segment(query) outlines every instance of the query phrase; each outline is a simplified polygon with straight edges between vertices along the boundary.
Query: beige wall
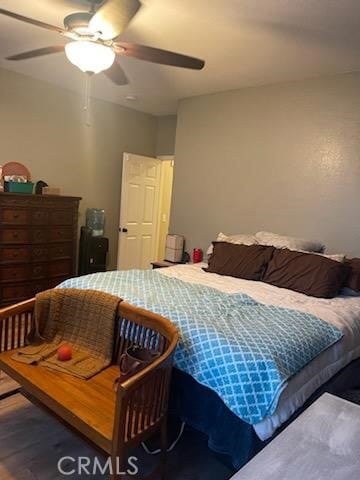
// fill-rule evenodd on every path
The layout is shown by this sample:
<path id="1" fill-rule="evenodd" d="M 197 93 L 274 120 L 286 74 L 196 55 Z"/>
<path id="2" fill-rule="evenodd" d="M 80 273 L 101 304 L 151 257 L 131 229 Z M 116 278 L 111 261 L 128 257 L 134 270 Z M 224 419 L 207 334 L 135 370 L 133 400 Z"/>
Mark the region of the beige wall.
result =
<path id="1" fill-rule="evenodd" d="M 360 74 L 356 73 L 307 81 L 233 91 L 183 100 L 179 107 L 176 140 L 172 219 L 170 230 L 186 236 L 188 248 L 199 246 L 205 248 L 220 230 L 231 233 L 250 232 L 266 229 L 287 234 L 318 238 L 325 241 L 331 251 L 339 251 L 360 256 Z"/>
<path id="2" fill-rule="evenodd" d="M 168 115 L 164 116 L 157 116 L 157 124 L 156 147 L 156 155 L 173 155 L 175 150 L 175 143 L 176 131 L 177 117 L 174 115 Z"/>
<path id="3" fill-rule="evenodd" d="M 156 117 L 100 100 L 92 100 L 92 120 L 90 128 L 85 125 L 82 110 L 82 98 L 74 93 L 16 73 L 0 69 L 0 165 L 10 161 L 18 161 L 24 163 L 30 170 L 35 180 L 42 179 L 51 185 L 60 187 L 63 194 L 82 196 L 80 224 L 84 222 L 84 212 L 87 207 L 97 207 L 106 209 L 106 234 L 110 240 L 110 267 L 114 268 L 116 264 L 117 240 L 122 163 L 123 151 L 147 155 L 156 155 Z"/>

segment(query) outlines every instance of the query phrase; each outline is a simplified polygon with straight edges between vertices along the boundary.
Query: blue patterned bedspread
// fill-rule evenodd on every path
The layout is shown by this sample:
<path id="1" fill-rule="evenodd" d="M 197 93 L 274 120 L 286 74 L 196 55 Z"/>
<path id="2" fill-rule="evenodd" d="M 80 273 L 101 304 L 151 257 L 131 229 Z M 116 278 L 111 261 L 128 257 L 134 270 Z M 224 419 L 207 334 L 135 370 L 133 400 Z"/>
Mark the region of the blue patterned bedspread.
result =
<path id="1" fill-rule="evenodd" d="M 255 424 L 275 411 L 280 394 L 286 386 L 287 380 L 323 351 L 341 338 L 342 334 L 339 329 L 312 315 L 294 310 L 261 304 L 245 294 L 226 294 L 212 288 L 167 277 L 155 271 L 128 270 L 93 274 L 65 281 L 59 287 L 94 289 L 117 295 L 133 305 L 144 308 L 169 318 L 179 329 L 181 338 L 175 354 L 175 365 L 204 385 L 215 391 L 232 412 L 248 423 Z"/>

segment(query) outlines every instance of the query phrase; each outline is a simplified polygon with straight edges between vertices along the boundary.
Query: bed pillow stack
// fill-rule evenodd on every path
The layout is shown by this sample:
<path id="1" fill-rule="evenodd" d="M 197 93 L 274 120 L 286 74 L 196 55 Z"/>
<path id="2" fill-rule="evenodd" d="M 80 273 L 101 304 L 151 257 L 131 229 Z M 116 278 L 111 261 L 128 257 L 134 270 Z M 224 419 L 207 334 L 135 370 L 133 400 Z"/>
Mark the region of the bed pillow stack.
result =
<path id="1" fill-rule="evenodd" d="M 332 298 L 340 292 L 344 285 L 349 275 L 350 269 L 345 263 L 330 259 L 322 255 L 293 251 L 286 249 L 276 249 L 270 261 L 262 278 L 262 281 L 281 288 L 285 288 L 291 290 L 311 296 L 321 298 Z"/>
<path id="2" fill-rule="evenodd" d="M 250 245 L 236 244 L 224 242 L 213 242 L 214 250 L 208 261 L 208 267 L 203 270 L 210 273 L 217 273 L 221 275 L 225 275 L 248 280 L 261 280 L 270 261 L 274 252 L 274 247 L 259 245 Z"/>
<path id="3" fill-rule="evenodd" d="M 222 242 L 232 243 L 235 244 L 250 245 L 257 244 L 259 243 L 255 236 L 256 235 L 246 234 L 241 234 L 227 235 L 222 232 L 220 232 L 217 237 L 217 241 Z M 213 244 L 211 244 L 208 248 L 206 252 L 206 253 L 208 259 L 213 252 Z"/>
<path id="4" fill-rule="evenodd" d="M 270 232 L 262 231 L 256 233 L 255 236 L 257 243 L 264 245 L 270 245 L 280 249 L 285 248 L 291 250 L 308 252 L 312 252 L 323 253 L 325 250 L 325 246 L 322 242 L 314 240 L 309 240 L 301 238 L 282 235 Z"/>
<path id="5" fill-rule="evenodd" d="M 317 253 L 300 251 L 296 250 L 295 246 L 304 250 L 304 248 L 315 248 L 323 251 L 324 245 L 320 242 L 312 242 L 291 237 L 284 237 L 281 241 L 281 247 L 260 244 L 248 245 L 231 243 L 224 241 L 213 242 L 214 250 L 208 261 L 208 268 L 204 271 L 250 280 L 259 280 L 281 288 L 288 289 L 319 298 L 331 298 L 337 295 L 345 285 L 360 290 L 360 259 L 354 259 L 352 268 L 344 259 L 344 255 L 328 256 Z M 284 248 L 284 238 L 292 239 L 290 243 L 293 249 Z M 279 238 L 274 243 L 279 244 Z M 272 242 L 269 237 L 267 242 Z"/>
<path id="6" fill-rule="evenodd" d="M 255 235 L 247 234 L 243 234 L 227 235 L 221 232 L 218 234 L 217 241 L 220 242 L 225 242 L 229 243 L 245 245 L 249 246 L 252 245 L 257 244 L 259 243 Z"/>

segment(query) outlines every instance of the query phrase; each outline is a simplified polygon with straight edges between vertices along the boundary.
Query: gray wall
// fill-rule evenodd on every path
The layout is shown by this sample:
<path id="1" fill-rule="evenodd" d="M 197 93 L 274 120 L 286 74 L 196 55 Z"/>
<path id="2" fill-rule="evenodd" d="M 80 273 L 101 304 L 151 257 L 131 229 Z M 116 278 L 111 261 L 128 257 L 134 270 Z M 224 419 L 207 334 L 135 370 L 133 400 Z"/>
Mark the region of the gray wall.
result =
<path id="1" fill-rule="evenodd" d="M 173 155 L 175 151 L 175 145 L 176 129 L 177 119 L 176 115 L 167 115 L 165 116 L 158 116 L 157 119 L 156 152 L 157 155 Z"/>
<path id="2" fill-rule="evenodd" d="M 42 179 L 53 186 L 59 186 L 64 194 L 82 196 L 80 224 L 84 223 L 84 212 L 87 207 L 97 207 L 106 209 L 106 233 L 110 239 L 110 268 L 115 267 L 117 252 L 117 236 L 121 182 L 122 156 L 124 151 L 152 156 L 156 155 L 156 117 L 100 100 L 92 100 L 92 120 L 90 128 L 85 125 L 82 110 L 82 98 L 73 92 L 9 71 L 0 69 L 0 165 L 10 161 L 18 161 L 25 164 L 30 170 L 35 180 Z"/>
<path id="3" fill-rule="evenodd" d="M 264 229 L 286 234 L 315 238 L 325 241 L 330 250 L 360 256 L 360 74 L 356 73 L 306 81 L 240 90 L 186 99 L 181 102 L 178 113 L 175 156 L 176 156 L 171 225 L 171 231 L 186 235 L 188 248 L 199 246 L 205 248 L 220 230 L 230 233 L 253 232 Z"/>

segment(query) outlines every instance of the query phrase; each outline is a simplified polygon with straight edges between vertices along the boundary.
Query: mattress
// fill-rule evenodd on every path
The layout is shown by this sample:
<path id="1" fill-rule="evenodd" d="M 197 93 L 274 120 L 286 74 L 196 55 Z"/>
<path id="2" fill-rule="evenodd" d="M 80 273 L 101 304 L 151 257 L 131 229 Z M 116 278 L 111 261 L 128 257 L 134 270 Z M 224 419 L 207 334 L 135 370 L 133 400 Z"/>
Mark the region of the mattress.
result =
<path id="1" fill-rule="evenodd" d="M 245 293 L 256 300 L 265 304 L 294 309 L 312 314 L 337 327 L 343 332 L 343 338 L 338 342 L 324 351 L 298 373 L 290 379 L 281 395 L 275 412 L 270 416 L 264 418 L 260 423 L 253 425 L 256 433 L 261 440 L 266 440 L 272 436 L 276 429 L 289 419 L 292 414 L 322 385 L 353 360 L 360 357 L 360 297 L 340 296 L 330 299 L 319 299 L 263 283 L 244 280 L 205 272 L 201 269 L 205 264 L 190 264 L 186 265 L 178 265 L 158 270 L 161 274 L 177 278 L 186 282 L 202 284 L 219 290 L 225 293 Z"/>

